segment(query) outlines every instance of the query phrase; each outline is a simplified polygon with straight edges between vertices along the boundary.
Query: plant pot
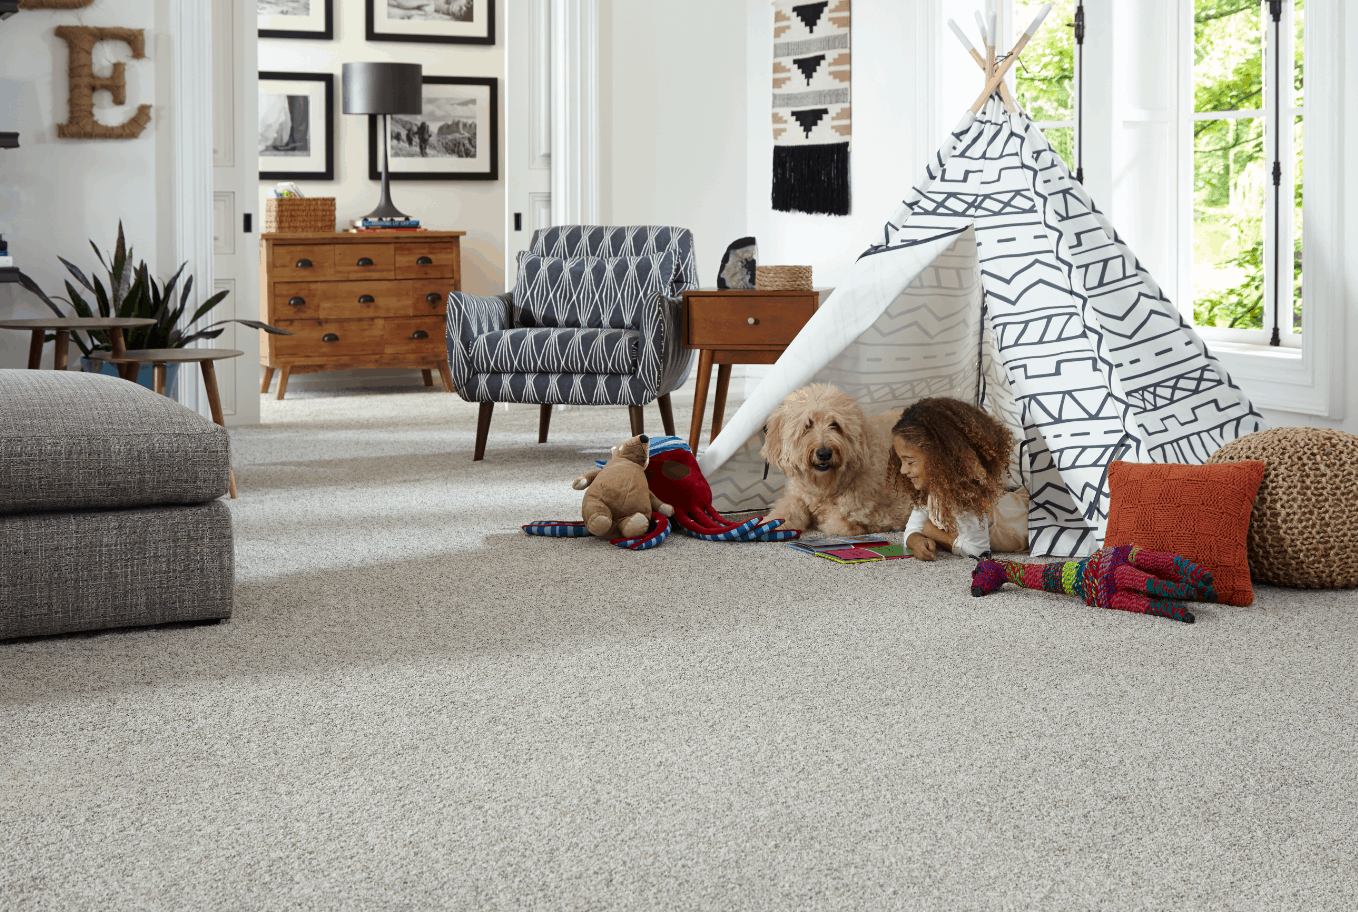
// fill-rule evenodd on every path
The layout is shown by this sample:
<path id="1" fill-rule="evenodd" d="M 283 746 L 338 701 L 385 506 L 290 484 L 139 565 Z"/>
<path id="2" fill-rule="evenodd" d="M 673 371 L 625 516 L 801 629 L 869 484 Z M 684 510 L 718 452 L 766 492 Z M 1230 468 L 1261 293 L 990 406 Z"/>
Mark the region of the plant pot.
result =
<path id="1" fill-rule="evenodd" d="M 117 366 L 109 362 L 88 359 L 82 357 L 81 362 L 82 370 L 86 372 L 107 374 L 115 377 L 119 376 Z M 167 363 L 166 368 L 166 396 L 173 399 L 177 397 L 178 376 L 181 365 L 177 363 Z M 149 389 L 154 389 L 153 368 L 149 363 L 140 365 L 136 382 L 140 385 Z"/>

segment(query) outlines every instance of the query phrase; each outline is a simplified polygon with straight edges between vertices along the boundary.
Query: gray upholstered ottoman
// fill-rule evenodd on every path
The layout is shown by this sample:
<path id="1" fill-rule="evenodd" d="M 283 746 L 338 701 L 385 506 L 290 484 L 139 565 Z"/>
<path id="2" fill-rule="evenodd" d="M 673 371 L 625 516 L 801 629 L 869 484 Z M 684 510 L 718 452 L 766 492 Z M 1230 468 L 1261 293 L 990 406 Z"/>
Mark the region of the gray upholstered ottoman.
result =
<path id="1" fill-rule="evenodd" d="M 0 639 L 103 628 L 226 618 L 231 614 L 234 571 L 233 545 L 229 511 L 219 499 L 228 490 L 229 444 L 227 431 L 166 397 L 112 376 L 60 371 L 0 370 Z"/>

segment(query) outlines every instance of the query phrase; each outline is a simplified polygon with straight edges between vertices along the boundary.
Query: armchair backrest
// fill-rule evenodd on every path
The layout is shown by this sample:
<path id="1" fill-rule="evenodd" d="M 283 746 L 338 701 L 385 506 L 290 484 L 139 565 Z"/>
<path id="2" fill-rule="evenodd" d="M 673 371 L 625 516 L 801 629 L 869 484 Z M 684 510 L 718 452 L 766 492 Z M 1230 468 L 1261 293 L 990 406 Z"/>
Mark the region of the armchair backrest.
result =
<path id="1" fill-rule="evenodd" d="M 675 269 L 669 292 L 670 297 L 679 297 L 682 291 L 699 288 L 699 283 L 691 231 L 685 228 L 654 226 L 596 226 L 574 225 L 548 228 L 535 231 L 529 247 L 530 252 L 541 256 L 580 257 L 646 256 L 674 251 Z"/>

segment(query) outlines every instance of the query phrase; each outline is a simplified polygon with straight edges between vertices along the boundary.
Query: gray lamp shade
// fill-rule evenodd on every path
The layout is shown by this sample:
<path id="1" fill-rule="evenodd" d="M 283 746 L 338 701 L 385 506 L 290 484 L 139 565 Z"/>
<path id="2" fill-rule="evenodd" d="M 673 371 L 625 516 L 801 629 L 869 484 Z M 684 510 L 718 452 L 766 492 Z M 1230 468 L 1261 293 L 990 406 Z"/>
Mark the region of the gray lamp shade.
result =
<path id="1" fill-rule="evenodd" d="M 418 64 L 372 62 L 343 63 L 342 74 L 343 98 L 343 113 L 348 114 L 370 115 L 377 114 L 422 114 L 422 67 Z"/>

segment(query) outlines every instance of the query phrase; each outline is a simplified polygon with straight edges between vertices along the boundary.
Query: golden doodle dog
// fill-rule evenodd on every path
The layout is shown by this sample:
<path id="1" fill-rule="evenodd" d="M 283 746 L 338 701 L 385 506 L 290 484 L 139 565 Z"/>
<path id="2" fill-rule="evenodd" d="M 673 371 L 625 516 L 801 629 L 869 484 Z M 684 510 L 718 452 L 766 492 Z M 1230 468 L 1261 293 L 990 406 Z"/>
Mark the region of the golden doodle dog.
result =
<path id="1" fill-rule="evenodd" d="M 873 533 L 903 529 L 912 511 L 911 501 L 889 477 L 888 458 L 892 452 L 891 427 L 897 415 L 887 414 L 870 419 L 856 401 L 832 385 L 814 384 L 791 393 L 768 420 L 761 455 L 788 478 L 784 494 L 771 510 L 768 519 L 783 519 L 785 528 L 823 531 L 837 535 Z"/>

